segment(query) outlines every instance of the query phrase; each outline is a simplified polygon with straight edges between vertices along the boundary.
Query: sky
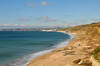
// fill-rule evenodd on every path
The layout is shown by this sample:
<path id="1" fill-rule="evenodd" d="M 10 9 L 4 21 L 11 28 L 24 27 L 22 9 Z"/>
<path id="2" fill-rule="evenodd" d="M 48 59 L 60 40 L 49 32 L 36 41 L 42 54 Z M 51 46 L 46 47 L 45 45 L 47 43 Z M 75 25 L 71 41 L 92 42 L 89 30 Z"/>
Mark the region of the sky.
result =
<path id="1" fill-rule="evenodd" d="M 100 21 L 100 0 L 0 0 L 0 25 L 25 25 L 42 26 L 63 26 L 72 25 L 85 24 L 89 23 L 96 22 Z"/>

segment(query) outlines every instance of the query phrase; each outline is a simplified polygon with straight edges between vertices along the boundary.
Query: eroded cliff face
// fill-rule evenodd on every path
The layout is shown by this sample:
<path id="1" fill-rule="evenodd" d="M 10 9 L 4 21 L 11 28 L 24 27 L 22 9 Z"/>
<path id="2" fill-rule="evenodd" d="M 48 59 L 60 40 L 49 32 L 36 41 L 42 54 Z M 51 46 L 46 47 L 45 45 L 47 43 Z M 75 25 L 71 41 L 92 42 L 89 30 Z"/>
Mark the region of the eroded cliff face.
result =
<path id="1" fill-rule="evenodd" d="M 80 26 L 70 27 L 70 28 L 62 29 L 62 30 L 66 30 L 67 32 L 71 33 L 77 36 L 78 36 L 78 40 L 76 40 L 75 42 L 80 41 L 81 42 L 81 45 L 84 45 L 87 46 L 87 48 L 86 47 L 85 48 L 82 48 L 84 52 L 85 50 L 88 50 L 89 53 L 90 55 L 89 57 L 91 57 L 91 55 L 93 55 L 93 52 L 96 52 L 94 50 L 97 49 L 98 51 L 97 53 L 95 53 L 95 56 L 98 57 L 99 59 L 97 59 L 98 60 L 97 63 L 98 63 L 98 61 L 100 61 L 100 49 L 97 49 L 100 46 L 100 22 L 97 23 L 87 24 L 87 25 L 80 25 Z M 81 50 L 81 49 L 80 50 Z M 95 59 L 96 59 L 96 58 Z"/>

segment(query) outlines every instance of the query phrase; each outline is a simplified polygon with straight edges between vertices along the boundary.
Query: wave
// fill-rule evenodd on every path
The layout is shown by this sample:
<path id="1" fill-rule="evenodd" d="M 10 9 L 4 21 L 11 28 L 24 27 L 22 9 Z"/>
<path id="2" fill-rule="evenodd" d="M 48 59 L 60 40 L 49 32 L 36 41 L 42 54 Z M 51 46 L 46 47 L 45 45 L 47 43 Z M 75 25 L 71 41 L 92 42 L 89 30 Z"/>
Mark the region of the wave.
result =
<path id="1" fill-rule="evenodd" d="M 70 34 L 67 35 L 70 35 L 70 39 L 64 40 L 66 41 L 60 42 L 60 43 L 53 46 L 52 47 L 45 50 L 41 51 L 31 54 L 28 55 L 23 57 L 23 58 L 16 59 L 16 60 L 8 64 L 4 65 L 1 66 L 26 66 L 32 59 L 36 59 L 35 58 L 44 54 L 46 54 L 58 48 L 62 48 L 66 46 L 70 40 L 71 40 L 75 37 Z M 65 32 L 65 34 L 66 34 L 66 33 Z"/>

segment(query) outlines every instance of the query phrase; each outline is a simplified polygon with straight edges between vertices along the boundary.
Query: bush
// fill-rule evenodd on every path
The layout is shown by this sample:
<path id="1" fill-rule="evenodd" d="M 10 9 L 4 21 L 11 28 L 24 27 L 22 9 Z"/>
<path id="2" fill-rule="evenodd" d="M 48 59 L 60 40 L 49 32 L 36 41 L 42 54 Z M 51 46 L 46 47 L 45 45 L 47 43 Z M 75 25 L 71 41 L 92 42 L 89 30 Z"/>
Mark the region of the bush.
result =
<path id="1" fill-rule="evenodd" d="M 98 47 L 93 51 L 93 55 L 96 60 L 100 60 L 100 54 L 99 56 L 100 50 L 100 46 Z"/>

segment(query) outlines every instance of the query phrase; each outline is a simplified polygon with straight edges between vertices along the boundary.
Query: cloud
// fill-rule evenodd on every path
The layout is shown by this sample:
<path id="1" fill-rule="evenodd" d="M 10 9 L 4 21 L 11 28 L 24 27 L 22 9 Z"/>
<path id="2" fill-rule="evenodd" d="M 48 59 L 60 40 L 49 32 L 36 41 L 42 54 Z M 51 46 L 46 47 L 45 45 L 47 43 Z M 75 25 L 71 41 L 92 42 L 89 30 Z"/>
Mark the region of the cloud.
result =
<path id="1" fill-rule="evenodd" d="M 48 16 L 44 16 L 40 18 L 43 20 L 48 20 L 49 19 Z"/>
<path id="2" fill-rule="evenodd" d="M 39 5 L 48 5 L 49 3 L 45 1 L 43 1 L 39 3 L 41 4 Z"/>
<path id="3" fill-rule="evenodd" d="M 25 0 L 23 1 L 27 1 L 29 0 Z"/>
<path id="4" fill-rule="evenodd" d="M 29 3 L 25 6 L 32 7 L 34 6 L 34 3 Z"/>
<path id="5" fill-rule="evenodd" d="M 21 18 L 23 19 L 19 19 L 19 21 L 27 22 L 31 20 L 27 18 Z"/>
<path id="6" fill-rule="evenodd" d="M 93 17 L 95 18 L 91 18 L 88 20 L 96 22 L 95 21 L 97 22 L 98 21 L 100 21 L 100 17 Z"/>
<path id="7" fill-rule="evenodd" d="M 44 16 L 40 18 L 40 20 L 45 21 L 52 22 L 56 22 L 57 20 L 58 19 L 51 18 L 47 16 Z"/>

